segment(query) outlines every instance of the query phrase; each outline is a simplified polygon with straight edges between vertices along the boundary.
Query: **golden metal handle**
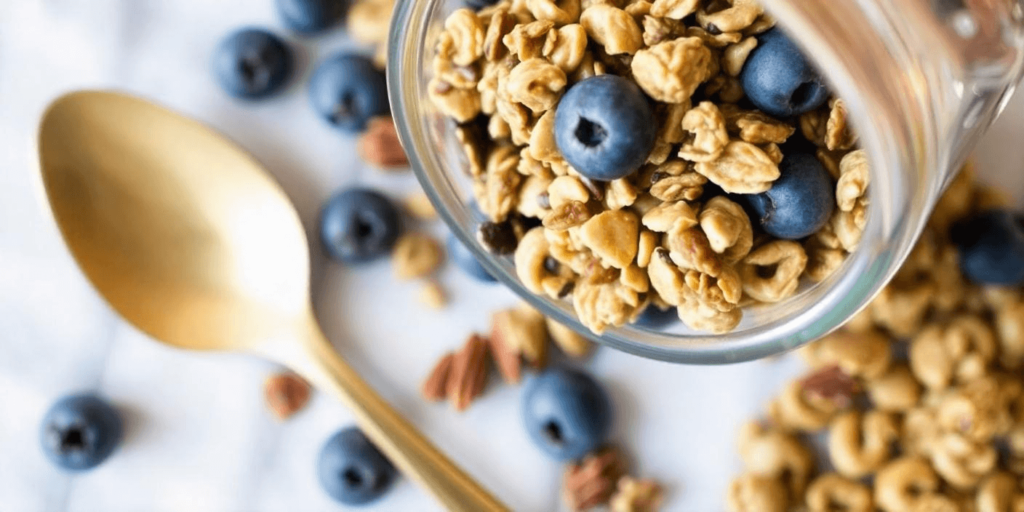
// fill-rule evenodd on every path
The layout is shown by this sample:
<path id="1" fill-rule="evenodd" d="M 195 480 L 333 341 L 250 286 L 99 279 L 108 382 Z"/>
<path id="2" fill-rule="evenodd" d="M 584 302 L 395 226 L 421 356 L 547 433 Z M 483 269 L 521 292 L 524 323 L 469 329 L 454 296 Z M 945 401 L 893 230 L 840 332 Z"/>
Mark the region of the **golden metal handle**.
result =
<path id="1" fill-rule="evenodd" d="M 445 456 L 413 426 L 376 393 L 346 362 L 339 357 L 314 320 L 310 320 L 304 341 L 308 349 L 292 351 L 281 361 L 306 378 L 318 389 L 332 391 L 355 415 L 359 426 L 367 436 L 404 474 L 432 493 L 439 502 L 449 510 L 472 512 L 504 511 L 508 509 Z"/>

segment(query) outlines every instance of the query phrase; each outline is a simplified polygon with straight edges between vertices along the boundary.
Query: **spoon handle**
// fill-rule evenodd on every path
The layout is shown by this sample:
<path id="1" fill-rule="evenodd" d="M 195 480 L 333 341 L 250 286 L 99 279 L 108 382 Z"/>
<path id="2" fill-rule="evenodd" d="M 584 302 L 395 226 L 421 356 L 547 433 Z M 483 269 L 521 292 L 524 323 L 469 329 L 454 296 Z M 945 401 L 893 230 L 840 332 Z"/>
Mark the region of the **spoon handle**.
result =
<path id="1" fill-rule="evenodd" d="M 318 389 L 332 391 L 353 412 L 360 427 L 370 440 L 407 476 L 428 490 L 447 510 L 473 512 L 506 511 L 506 507 L 452 462 L 373 390 L 336 352 L 315 321 L 310 320 L 303 344 L 289 343 L 288 354 L 274 353 L 274 358 L 305 377 Z M 300 346 L 306 349 L 295 350 Z"/>

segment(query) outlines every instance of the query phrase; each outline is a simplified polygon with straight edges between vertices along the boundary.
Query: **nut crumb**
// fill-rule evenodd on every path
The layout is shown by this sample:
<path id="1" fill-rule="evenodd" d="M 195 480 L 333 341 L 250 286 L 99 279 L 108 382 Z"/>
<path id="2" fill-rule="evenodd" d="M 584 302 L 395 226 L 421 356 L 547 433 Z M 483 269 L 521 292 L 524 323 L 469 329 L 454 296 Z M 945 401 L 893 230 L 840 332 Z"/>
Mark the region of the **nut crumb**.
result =
<path id="1" fill-rule="evenodd" d="M 613 447 L 606 447 L 584 458 L 581 462 L 572 464 L 567 467 L 563 476 L 563 496 L 568 507 L 574 511 L 582 511 L 601 505 L 607 504 L 616 489 L 616 483 L 624 476 L 626 469 L 626 463 L 618 450 Z"/>
<path id="2" fill-rule="evenodd" d="M 409 163 L 398 137 L 394 122 L 390 116 L 380 116 L 372 118 L 368 123 L 366 131 L 360 135 L 357 144 L 357 150 L 362 159 L 375 167 L 386 170 L 406 169 Z"/>
<path id="3" fill-rule="evenodd" d="M 656 481 L 648 479 L 636 479 L 626 476 L 618 480 L 616 493 L 611 497 L 609 505 L 612 512 L 657 512 L 663 500 L 663 489 Z"/>
<path id="4" fill-rule="evenodd" d="M 305 407 L 311 397 L 311 389 L 308 383 L 298 375 L 290 372 L 282 372 L 269 376 L 264 383 L 264 392 L 265 402 L 268 408 L 279 421 L 287 419 Z"/>
<path id="5" fill-rule="evenodd" d="M 429 308 L 437 310 L 442 309 L 447 305 L 448 301 L 447 294 L 438 282 L 434 280 L 429 280 L 421 287 L 418 298 L 420 302 Z"/>
<path id="6" fill-rule="evenodd" d="M 435 271 L 443 261 L 443 250 L 438 242 L 433 237 L 420 233 L 412 232 L 402 235 L 396 243 L 392 253 L 394 273 L 400 279 L 405 280 L 426 277 Z"/>
<path id="7" fill-rule="evenodd" d="M 438 219 L 438 215 L 432 204 L 424 192 L 419 192 L 408 196 L 403 201 L 403 205 L 406 211 L 413 217 L 422 221 L 430 221 Z"/>

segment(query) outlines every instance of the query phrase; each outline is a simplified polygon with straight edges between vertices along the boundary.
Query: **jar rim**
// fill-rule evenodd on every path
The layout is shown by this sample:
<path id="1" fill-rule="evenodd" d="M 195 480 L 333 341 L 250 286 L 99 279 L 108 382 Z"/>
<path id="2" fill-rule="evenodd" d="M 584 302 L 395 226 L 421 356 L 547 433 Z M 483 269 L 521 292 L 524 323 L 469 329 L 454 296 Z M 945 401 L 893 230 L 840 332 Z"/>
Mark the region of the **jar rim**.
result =
<path id="1" fill-rule="evenodd" d="M 780 312 L 788 302 L 790 311 L 763 324 L 721 335 L 702 334 L 682 335 L 659 333 L 630 326 L 612 327 L 597 337 L 579 322 L 567 303 L 553 301 L 529 292 L 513 272 L 509 272 L 476 242 L 475 233 L 467 229 L 471 215 L 464 203 L 459 211 L 450 207 L 462 201 L 450 190 L 437 186 L 426 166 L 438 167 L 435 154 L 419 130 L 426 122 L 416 106 L 426 101 L 419 74 L 424 62 L 429 62 L 427 39 L 430 17 L 437 14 L 438 0 L 397 0 L 390 30 L 387 67 L 388 89 L 399 138 L 409 154 L 409 162 L 431 202 L 459 240 L 478 258 L 485 269 L 530 305 L 555 320 L 600 343 L 647 358 L 686 364 L 718 364 L 742 362 L 782 353 L 826 335 L 864 308 L 891 278 L 909 252 L 927 217 L 922 213 L 915 214 L 905 195 L 913 192 L 915 207 L 922 207 L 920 200 L 928 194 L 912 175 L 888 176 L 886 181 L 879 179 L 880 169 L 908 167 L 916 172 L 927 162 L 899 163 L 905 157 L 922 157 L 919 145 L 912 155 L 900 155 L 879 129 L 861 133 L 862 144 L 868 152 L 872 183 L 888 183 L 887 194 L 879 193 L 880 186 L 873 187 L 867 225 L 860 245 L 830 278 L 771 308 Z M 836 83 L 838 92 L 846 100 L 854 126 L 873 126 L 869 105 L 878 105 L 877 98 L 868 97 L 850 83 Z M 783 16 L 796 21 L 797 30 L 808 30 L 808 18 L 796 15 L 799 0 L 779 0 L 764 7 L 772 14 L 794 11 Z M 854 77 L 846 59 L 839 58 L 823 68 L 828 79 Z M 888 130 L 905 129 L 889 120 Z M 799 308 L 793 307 L 798 297 L 804 297 Z M 820 67 L 822 55 L 811 56 Z M 820 27 L 810 32 L 820 34 Z M 833 49 L 827 57 L 835 58 Z"/>

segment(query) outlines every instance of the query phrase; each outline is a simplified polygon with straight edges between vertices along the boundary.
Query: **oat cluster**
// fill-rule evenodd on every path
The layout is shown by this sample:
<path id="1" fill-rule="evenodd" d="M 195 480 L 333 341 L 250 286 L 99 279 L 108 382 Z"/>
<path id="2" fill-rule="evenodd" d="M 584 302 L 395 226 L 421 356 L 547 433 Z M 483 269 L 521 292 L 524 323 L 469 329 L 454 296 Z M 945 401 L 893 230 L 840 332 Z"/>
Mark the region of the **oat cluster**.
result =
<path id="1" fill-rule="evenodd" d="M 959 176 L 941 200 L 925 232 L 904 267 L 876 301 L 841 332 L 814 343 L 799 351 L 812 368 L 809 375 L 788 384 L 768 405 L 765 419 L 742 427 L 737 445 L 746 470 L 728 487 L 727 504 L 731 512 L 811 511 L 890 512 L 988 512 L 1024 510 L 1024 328 L 1024 290 L 974 286 L 961 277 L 948 233 L 951 222 L 977 211 L 1002 204 L 996 193 L 974 186 L 969 167 Z"/>
<path id="2" fill-rule="evenodd" d="M 649 305 L 678 308 L 679 317 L 692 329 L 724 334 L 740 324 L 743 306 L 781 301 L 795 294 L 802 280 L 821 281 L 837 269 L 857 245 L 866 223 L 869 176 L 866 156 L 857 147 L 840 99 L 796 119 L 780 120 L 743 106 L 745 97 L 738 76 L 748 55 L 758 44 L 755 36 L 773 27 L 775 22 L 752 0 L 505 0 L 477 12 L 459 8 L 446 19 L 434 52 L 428 96 L 437 110 L 456 124 L 455 132 L 466 158 L 476 203 L 489 220 L 481 227 L 480 240 L 497 254 L 513 254 L 519 279 L 533 293 L 571 301 L 581 322 L 596 333 L 631 322 Z M 566 163 L 555 142 L 555 115 L 561 95 L 579 80 L 602 74 L 620 75 L 637 83 L 654 105 L 657 140 L 645 164 L 628 177 L 607 182 L 589 180 Z M 836 181 L 834 215 L 821 231 L 802 241 L 779 240 L 762 234 L 731 194 L 765 193 L 780 176 L 781 145 L 794 137 L 805 138 Z"/>

